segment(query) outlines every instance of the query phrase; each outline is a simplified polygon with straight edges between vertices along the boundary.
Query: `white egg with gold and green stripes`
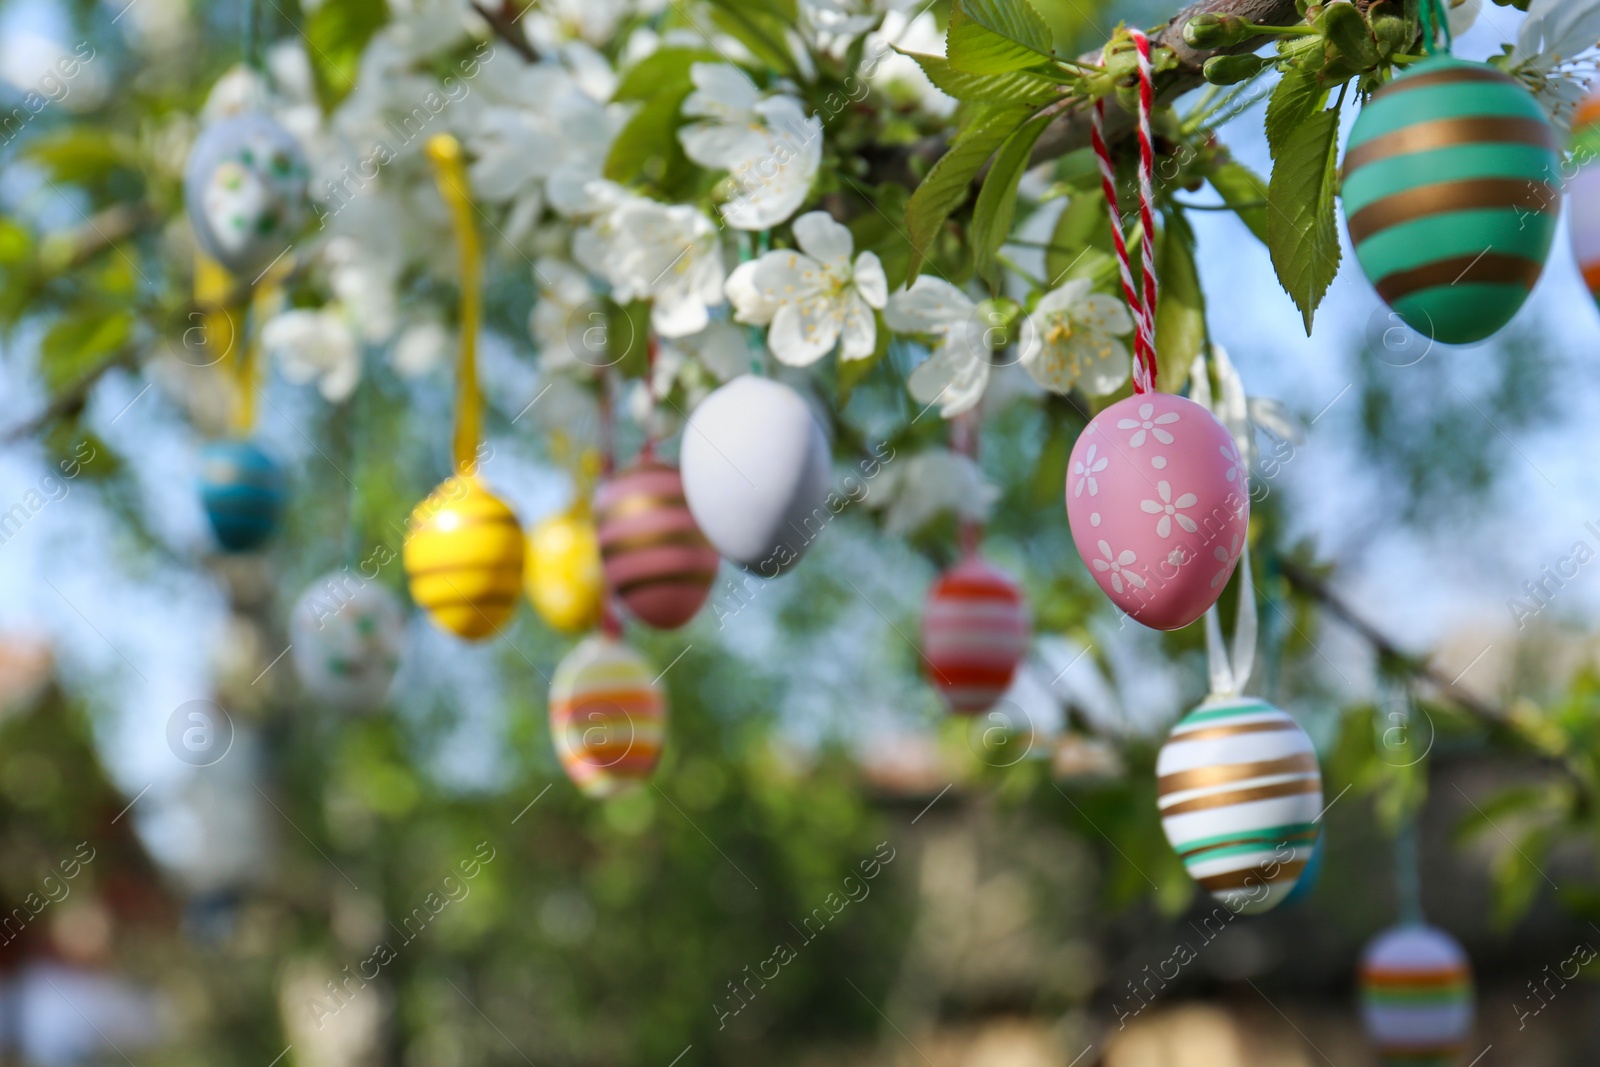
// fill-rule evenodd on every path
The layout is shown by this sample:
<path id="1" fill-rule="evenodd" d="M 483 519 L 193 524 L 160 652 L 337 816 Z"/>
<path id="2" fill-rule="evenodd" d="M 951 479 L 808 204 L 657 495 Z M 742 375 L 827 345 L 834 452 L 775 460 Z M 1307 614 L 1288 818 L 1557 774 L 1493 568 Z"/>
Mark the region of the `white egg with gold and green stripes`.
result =
<path id="1" fill-rule="evenodd" d="M 1286 713 L 1253 697 L 1212 698 L 1192 711 L 1175 726 L 1158 755 L 1158 805 L 1165 834 L 1195 881 L 1237 913 L 1262 913 L 1282 902 L 1296 884 L 1316 845 L 1322 801 L 1320 769 L 1311 739 Z"/>
<path id="2" fill-rule="evenodd" d="M 1463 1061 L 1474 1023 L 1474 998 L 1471 966 L 1466 952 L 1449 933 L 1419 922 L 1395 926 L 1376 937 L 1363 952 L 1360 967 L 1361 1012 L 1365 1029 L 1385 1067 L 1450 1067 Z"/>

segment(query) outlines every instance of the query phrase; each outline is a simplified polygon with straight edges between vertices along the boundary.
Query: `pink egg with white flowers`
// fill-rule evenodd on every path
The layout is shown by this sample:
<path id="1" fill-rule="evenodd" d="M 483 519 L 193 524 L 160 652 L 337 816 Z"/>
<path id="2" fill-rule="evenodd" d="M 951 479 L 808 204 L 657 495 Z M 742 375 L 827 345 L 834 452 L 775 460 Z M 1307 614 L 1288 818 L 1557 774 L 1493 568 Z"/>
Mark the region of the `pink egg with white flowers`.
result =
<path id="1" fill-rule="evenodd" d="M 1238 562 L 1248 525 L 1249 501 L 1246 463 L 1230 433 L 1208 409 L 1186 398 L 1164 393 L 1144 393 L 1121 400 L 1098 414 L 1080 435 L 1070 456 L 1066 485 L 1066 506 L 1073 539 L 1092 576 L 1110 599 L 1133 619 L 1157 630 L 1175 630 L 1196 621 L 1216 601 Z"/>

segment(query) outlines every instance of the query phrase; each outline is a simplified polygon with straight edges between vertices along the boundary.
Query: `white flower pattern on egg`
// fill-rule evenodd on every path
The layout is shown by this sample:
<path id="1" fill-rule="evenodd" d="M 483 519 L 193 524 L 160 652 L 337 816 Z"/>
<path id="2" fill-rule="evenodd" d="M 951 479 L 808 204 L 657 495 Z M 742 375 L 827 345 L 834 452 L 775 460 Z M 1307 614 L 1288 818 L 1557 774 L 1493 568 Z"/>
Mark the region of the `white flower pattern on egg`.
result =
<path id="1" fill-rule="evenodd" d="M 1123 581 L 1125 578 L 1132 588 L 1144 589 L 1146 584 L 1143 578 L 1127 568 L 1137 561 L 1136 554 L 1129 549 L 1115 554 L 1105 540 L 1100 540 L 1097 545 L 1105 558 L 1092 560 L 1095 569 L 1103 573 L 1110 572 L 1113 588 L 1119 593 L 1123 592 Z"/>
<path id="2" fill-rule="evenodd" d="M 1129 447 L 1138 448 L 1145 443 L 1147 433 L 1160 443 L 1170 445 L 1175 441 L 1173 435 L 1160 427 L 1180 422 L 1180 415 L 1175 412 L 1168 412 L 1154 417 L 1154 405 L 1147 403 L 1139 406 L 1137 419 L 1120 419 L 1117 424 L 1119 429 L 1136 431 L 1129 438 Z"/>
<path id="3" fill-rule="evenodd" d="M 1241 545 L 1241 539 L 1236 533 L 1232 538 L 1231 545 L 1226 548 L 1220 545 L 1214 549 L 1214 558 L 1222 564 L 1222 569 L 1217 572 L 1210 582 L 1211 588 L 1215 589 L 1227 578 L 1232 568 L 1234 559 L 1239 552 Z"/>
<path id="4" fill-rule="evenodd" d="M 1184 493 L 1173 499 L 1170 483 L 1162 479 L 1157 485 L 1158 500 L 1145 499 L 1141 503 L 1141 508 L 1145 513 L 1160 516 L 1157 523 L 1157 534 L 1162 537 L 1170 537 L 1173 521 L 1187 533 L 1195 533 L 1199 528 L 1192 518 L 1181 514 L 1181 510 L 1193 507 L 1199 500 L 1194 493 Z"/>
<path id="5" fill-rule="evenodd" d="M 1226 474 L 1226 481 L 1235 484 L 1242 489 L 1248 489 L 1247 479 L 1248 471 L 1245 463 L 1236 445 L 1231 443 L 1219 447 L 1219 451 L 1222 456 L 1231 466 Z"/>
<path id="6" fill-rule="evenodd" d="M 1074 471 L 1079 477 L 1074 490 L 1074 496 L 1081 496 L 1086 484 L 1091 496 L 1098 495 L 1099 486 L 1095 475 L 1105 470 L 1109 464 L 1109 458 L 1097 456 L 1098 445 L 1091 445 L 1084 459 L 1074 464 Z"/>

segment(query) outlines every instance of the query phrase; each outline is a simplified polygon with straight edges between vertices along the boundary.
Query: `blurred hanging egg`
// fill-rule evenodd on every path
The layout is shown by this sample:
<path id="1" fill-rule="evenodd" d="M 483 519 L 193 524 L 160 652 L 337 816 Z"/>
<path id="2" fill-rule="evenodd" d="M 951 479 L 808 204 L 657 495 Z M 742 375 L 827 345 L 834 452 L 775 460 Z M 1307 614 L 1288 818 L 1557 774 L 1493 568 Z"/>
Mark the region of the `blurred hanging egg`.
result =
<path id="1" fill-rule="evenodd" d="M 633 615 L 651 627 L 671 630 L 690 621 L 708 598 L 720 562 L 718 554 L 697 525 L 685 499 L 683 480 L 675 467 L 647 457 L 602 484 L 593 501 L 606 580 Z"/>
<path id="2" fill-rule="evenodd" d="M 306 590 L 296 605 L 290 619 L 291 651 L 296 672 L 306 690 L 329 705 L 348 711 L 370 711 L 384 705 L 399 664 L 404 636 L 404 613 L 397 597 L 385 586 L 342 570 L 323 575 Z"/>
<path id="3" fill-rule="evenodd" d="M 1394 927 L 1375 938 L 1363 952 L 1359 974 L 1363 1027 L 1387 1067 L 1451 1067 L 1460 1061 L 1472 1032 L 1474 1012 L 1472 974 L 1467 954 L 1449 934 L 1421 923 Z"/>
<path id="4" fill-rule="evenodd" d="M 1585 100 L 1574 115 L 1572 133 L 1572 159 L 1579 165 L 1568 186 L 1568 202 L 1570 210 L 1570 226 L 1575 255 L 1589 292 L 1600 302 L 1600 164 L 1596 158 L 1600 151 L 1600 91 Z"/>
<path id="5" fill-rule="evenodd" d="M 302 149 L 291 133 L 265 114 L 253 112 L 215 121 L 204 128 L 194 142 L 184 171 L 184 202 L 197 241 L 207 254 L 248 281 L 270 264 L 290 246 L 306 217 L 309 170 Z"/>
<path id="6" fill-rule="evenodd" d="M 523 575 L 524 545 L 520 525 L 509 507 L 486 489 L 474 475 L 449 478 L 415 508 L 408 522 L 408 535 L 402 550 L 412 597 L 441 628 L 471 641 L 497 632 L 513 615 Z"/>
<path id="7" fill-rule="evenodd" d="M 1004 573 L 973 554 L 940 576 L 930 591 L 923 614 L 923 651 L 930 677 L 953 712 L 976 715 L 990 708 L 1007 690 L 1028 649 L 1031 629 L 1027 603 L 1020 588 Z"/>
<path id="8" fill-rule="evenodd" d="M 1316 821 L 1323 809 L 1320 770 L 1310 738 L 1287 714 L 1256 698 L 1238 697 L 1210 699 L 1185 716 L 1173 729 L 1157 756 L 1158 806 L 1164 833 L 1193 879 L 1236 913 L 1260 913 L 1275 907 L 1290 893 L 1309 861 L 1319 833 Z"/>
<path id="9" fill-rule="evenodd" d="M 585 795 L 600 797 L 611 795 L 631 783 L 643 781 L 653 773 L 663 749 L 667 711 L 664 696 L 654 679 L 656 674 L 639 654 L 622 642 L 600 633 L 586 638 L 559 663 L 552 681 L 549 700 L 551 732 L 555 748 L 566 774 Z"/>
<path id="10" fill-rule="evenodd" d="M 528 597 L 542 619 L 555 630 L 565 633 L 579 633 L 592 628 L 600 619 L 603 607 L 604 586 L 599 545 L 594 523 L 584 509 L 567 512 L 547 518 L 535 525 L 527 539 L 526 570 L 526 589 Z"/>
<path id="11" fill-rule="evenodd" d="M 699 528 L 722 555 L 766 577 L 774 577 L 796 563 L 834 515 L 826 506 L 830 477 L 830 454 L 823 432 L 802 396 L 787 386 L 765 377 L 746 374 L 720 387 L 695 407 L 683 432 L 680 461 L 684 495 Z"/>
<path id="12" fill-rule="evenodd" d="M 1196 621 L 1216 601 L 1238 561 L 1249 518 L 1247 467 L 1227 429 L 1209 410 L 1187 399 L 1163 392 L 1126 397 L 1097 414 L 1078 438 L 1070 457 L 1066 486 L 1067 511 L 1073 540 L 1092 577 L 1114 604 L 1138 622 L 1158 630 L 1175 630 Z"/>
<path id="13" fill-rule="evenodd" d="M 202 503 L 218 543 L 225 551 L 248 551 L 264 544 L 277 529 L 286 498 L 285 476 L 278 463 L 252 442 L 243 439 L 209 442 L 200 452 L 201 468 L 200 492 Z"/>
<path id="14" fill-rule="evenodd" d="M 1448 344 L 1470 343 L 1489 337 L 1513 319 L 1541 274 L 1553 240 L 1562 195 L 1555 181 L 1560 158 L 1557 137 L 1539 102 L 1511 77 L 1485 64 L 1440 56 L 1413 65 L 1376 93 L 1361 110 L 1351 132 L 1343 166 L 1342 197 L 1350 236 L 1362 268 L 1384 301 L 1414 330 Z"/>

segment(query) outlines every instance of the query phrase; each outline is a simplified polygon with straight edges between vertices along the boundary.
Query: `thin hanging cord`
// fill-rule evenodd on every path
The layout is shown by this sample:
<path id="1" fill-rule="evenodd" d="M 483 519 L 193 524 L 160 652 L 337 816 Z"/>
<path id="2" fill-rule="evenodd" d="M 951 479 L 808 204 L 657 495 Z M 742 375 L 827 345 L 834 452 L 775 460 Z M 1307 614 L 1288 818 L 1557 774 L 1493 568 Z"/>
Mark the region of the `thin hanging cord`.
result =
<path id="1" fill-rule="evenodd" d="M 457 373 L 457 409 L 452 451 L 456 475 L 462 475 L 475 470 L 476 454 L 481 435 L 481 400 L 476 361 L 476 343 L 481 311 L 481 241 L 476 227 L 461 147 L 455 138 L 447 134 L 437 134 L 426 143 L 426 152 L 434 167 L 437 186 L 451 213 L 460 256 L 460 337 Z"/>
<path id="2" fill-rule="evenodd" d="M 1424 38 L 1423 44 L 1425 52 L 1431 56 L 1437 54 L 1438 45 L 1442 39 L 1443 53 L 1448 54 L 1454 45 L 1448 15 L 1447 0 L 1422 0 L 1420 13 Z"/>
<path id="3" fill-rule="evenodd" d="M 1422 925 L 1425 921 L 1421 897 L 1420 853 L 1416 822 L 1417 812 L 1408 809 L 1402 812 L 1394 843 L 1394 858 L 1397 904 L 1400 920 L 1403 925 Z M 1402 727 L 1409 731 L 1412 718 L 1412 701 L 1409 685 L 1401 688 L 1401 703 Z"/>
<path id="4" fill-rule="evenodd" d="M 264 72 L 264 64 L 261 52 L 259 0 L 245 0 L 243 15 L 243 42 L 245 63 L 252 69 L 258 72 Z"/>
<path id="5" fill-rule="evenodd" d="M 612 408 L 613 398 L 613 378 L 612 369 L 608 367 L 602 370 L 600 379 L 599 416 L 600 464 L 602 477 L 609 479 L 615 468 L 615 422 Z M 622 637 L 623 627 L 621 618 L 616 609 L 611 587 L 607 582 L 602 591 L 602 605 L 601 628 L 604 635 L 614 640 Z"/>
<path id="6" fill-rule="evenodd" d="M 978 431 L 975 412 L 970 410 L 959 414 L 951 421 L 951 438 L 956 452 L 965 456 L 976 464 L 978 457 Z M 959 522 L 960 547 L 963 557 L 975 555 L 981 546 L 983 534 L 983 525 L 975 519 L 963 517 Z"/>
<path id="7" fill-rule="evenodd" d="M 1140 155 L 1138 172 L 1139 208 L 1141 231 L 1142 295 L 1135 282 L 1122 229 L 1122 219 L 1115 181 L 1115 174 L 1104 134 L 1105 99 L 1096 100 L 1090 137 L 1101 172 L 1102 188 L 1110 214 L 1113 243 L 1118 261 L 1123 289 L 1137 326 L 1132 373 L 1134 391 L 1141 394 L 1154 390 L 1158 369 L 1155 342 L 1155 315 L 1158 293 L 1155 267 L 1153 185 L 1154 153 L 1150 119 L 1153 108 L 1153 72 L 1149 39 L 1140 29 L 1128 29 L 1137 53 L 1139 80 L 1138 137 Z"/>

